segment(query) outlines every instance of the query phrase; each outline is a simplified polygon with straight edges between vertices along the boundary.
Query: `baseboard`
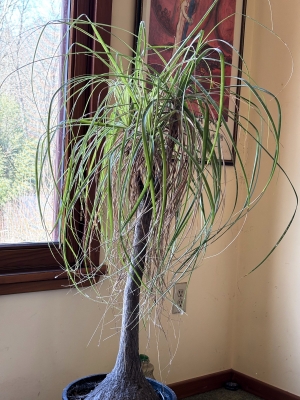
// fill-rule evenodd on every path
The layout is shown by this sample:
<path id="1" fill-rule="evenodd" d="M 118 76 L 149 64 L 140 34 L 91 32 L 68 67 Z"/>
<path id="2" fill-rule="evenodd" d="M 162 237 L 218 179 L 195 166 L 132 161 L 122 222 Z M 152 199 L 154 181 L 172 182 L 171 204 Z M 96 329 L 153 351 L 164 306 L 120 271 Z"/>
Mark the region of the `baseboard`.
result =
<path id="1" fill-rule="evenodd" d="M 231 369 L 207 375 L 167 385 L 176 393 L 179 400 L 184 398 L 213 390 L 218 389 L 224 386 L 225 382 L 229 381 L 233 381 L 239 384 L 241 388 L 245 391 L 255 395 L 265 400 L 300 400 L 300 396 L 295 395 L 248 376 Z"/>
<path id="2" fill-rule="evenodd" d="M 223 386 L 225 382 L 231 379 L 232 374 L 232 370 L 223 371 L 195 378 L 175 383 L 167 385 L 174 391 L 178 398 L 178 400 L 191 396 L 198 394 L 207 392 L 211 390 L 217 389 Z"/>
<path id="3" fill-rule="evenodd" d="M 232 381 L 237 382 L 243 390 L 260 397 L 265 400 L 300 400 L 300 396 L 295 395 L 285 391 L 253 378 L 236 371 L 232 371 Z"/>

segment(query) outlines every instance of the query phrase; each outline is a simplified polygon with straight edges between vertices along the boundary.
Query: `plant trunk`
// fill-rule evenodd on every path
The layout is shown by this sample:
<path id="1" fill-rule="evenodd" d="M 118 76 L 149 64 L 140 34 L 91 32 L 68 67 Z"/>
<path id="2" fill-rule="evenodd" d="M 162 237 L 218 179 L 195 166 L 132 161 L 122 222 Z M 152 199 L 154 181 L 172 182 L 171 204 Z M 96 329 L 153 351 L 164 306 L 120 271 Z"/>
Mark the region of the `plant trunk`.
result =
<path id="1" fill-rule="evenodd" d="M 124 292 L 123 301 L 123 308 L 121 332 L 119 350 L 115 366 L 112 371 L 86 398 L 86 400 L 158 400 L 159 398 L 145 378 L 141 370 L 141 365 L 139 355 L 139 311 L 140 287 L 143 275 L 147 245 L 147 241 L 148 233 L 150 228 L 152 213 L 150 206 L 150 197 L 148 194 L 145 199 L 141 204 L 138 210 L 137 221 L 135 228 L 131 266 L 128 275 Z"/>

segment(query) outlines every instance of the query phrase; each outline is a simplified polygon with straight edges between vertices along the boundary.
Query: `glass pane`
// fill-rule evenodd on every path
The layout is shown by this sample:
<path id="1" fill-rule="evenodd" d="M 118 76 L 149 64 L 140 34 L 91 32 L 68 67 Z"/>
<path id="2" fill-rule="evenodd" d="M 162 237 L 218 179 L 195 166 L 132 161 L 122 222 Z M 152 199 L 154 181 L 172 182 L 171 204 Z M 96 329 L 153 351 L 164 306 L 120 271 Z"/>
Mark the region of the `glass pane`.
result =
<path id="1" fill-rule="evenodd" d="M 35 189 L 35 155 L 36 147 L 40 137 L 44 134 L 47 117 L 47 109 L 50 99 L 59 85 L 60 76 L 59 59 L 57 55 L 61 47 L 61 24 L 50 24 L 41 36 L 42 27 L 47 21 L 61 18 L 61 8 L 62 0 L 0 0 L 0 243 L 45 242 L 48 238 L 41 224 Z M 45 206 L 46 221 L 49 233 L 54 220 L 55 203 L 52 189 L 45 184 L 42 201 Z M 36 45 L 40 36 L 40 41 L 36 55 L 35 55 Z M 41 60 L 32 65 L 34 54 L 36 60 Z M 50 232 L 50 238 L 54 240 L 54 234 Z"/>

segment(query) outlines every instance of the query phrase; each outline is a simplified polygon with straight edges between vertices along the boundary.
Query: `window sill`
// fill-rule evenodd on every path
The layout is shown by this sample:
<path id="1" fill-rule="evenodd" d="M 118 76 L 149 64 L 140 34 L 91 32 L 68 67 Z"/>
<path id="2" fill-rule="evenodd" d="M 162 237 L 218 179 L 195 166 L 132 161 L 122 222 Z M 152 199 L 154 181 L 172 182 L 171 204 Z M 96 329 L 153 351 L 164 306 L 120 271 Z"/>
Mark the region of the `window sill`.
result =
<path id="1" fill-rule="evenodd" d="M 0 295 L 4 295 L 22 293 L 34 292 L 51 290 L 66 289 L 72 288 L 72 284 L 68 278 L 66 272 L 56 268 L 56 269 L 34 272 L 27 272 L 15 274 L 4 274 L 0 275 Z M 95 279 L 95 283 L 97 283 L 102 275 L 106 273 L 106 268 L 104 265 Z M 92 285 L 88 281 L 80 283 L 80 287 L 87 287 Z"/>

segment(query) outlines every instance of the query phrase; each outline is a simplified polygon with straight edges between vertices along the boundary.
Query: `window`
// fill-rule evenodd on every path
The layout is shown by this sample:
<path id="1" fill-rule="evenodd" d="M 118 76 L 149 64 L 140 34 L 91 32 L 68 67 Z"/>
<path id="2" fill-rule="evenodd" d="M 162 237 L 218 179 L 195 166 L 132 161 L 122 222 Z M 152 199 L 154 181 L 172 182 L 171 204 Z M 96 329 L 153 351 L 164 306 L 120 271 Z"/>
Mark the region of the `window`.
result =
<path id="1" fill-rule="evenodd" d="M 20 177 L 18 170 L 20 163 L 30 164 L 27 168 L 28 172 L 32 166 L 33 158 L 29 159 L 30 153 L 34 153 L 34 148 L 36 144 L 39 118 L 32 112 L 33 108 L 21 101 L 14 103 L 13 96 L 0 89 L 0 148 L 0 155 L 0 198 L 0 294 L 8 294 L 57 289 L 67 286 L 69 282 L 59 265 L 61 261 L 59 254 L 57 241 L 49 248 L 41 229 L 37 225 L 35 202 L 33 191 L 34 183 L 32 176 Z M 5 29 L 5 13 L 11 12 L 10 21 L 17 23 L 12 25 L 14 37 L 13 44 L 9 44 L 9 48 L 15 57 L 18 53 L 18 38 L 17 29 L 24 29 L 25 23 L 33 25 L 40 18 L 47 18 L 39 7 L 40 1 L 34 0 L 13 0 L 10 5 L 16 9 L 8 8 L 0 5 L 0 48 L 4 42 L 4 36 L 10 34 Z M 67 0 L 51 0 L 43 10 L 48 10 L 55 19 L 59 4 L 63 4 L 63 15 L 70 15 L 72 19 L 84 14 L 94 21 L 107 24 L 111 23 L 112 0 L 97 2 L 93 0 L 71 0 L 71 4 L 67 4 Z M 82 54 L 75 56 L 71 56 L 68 62 L 68 73 L 69 77 L 105 71 L 106 67 L 98 62 Z M 35 100 L 42 110 L 47 102 L 46 86 L 51 87 L 51 79 L 58 79 L 53 72 L 61 70 L 52 63 L 48 71 L 49 82 L 40 82 L 41 92 Z M 25 83 L 25 76 L 31 74 L 21 69 L 17 74 L 17 78 L 14 84 L 14 91 L 23 90 L 26 95 L 30 90 L 30 82 Z M 81 43 L 89 45 L 92 39 L 79 32 L 71 32 L 68 43 Z M 24 121 L 12 118 L 8 115 L 4 115 L 1 122 L 1 110 L 19 111 Z M 48 42 L 43 45 L 46 53 L 44 58 L 47 58 L 47 51 L 52 52 L 51 44 L 54 37 L 54 46 L 56 45 L 55 38 L 59 33 L 53 30 Z M 80 116 L 81 108 L 85 106 L 83 96 L 76 104 L 75 112 Z M 94 96 L 91 100 L 89 106 L 92 113 L 99 94 L 95 92 Z M 56 200 L 52 198 L 52 206 L 49 210 L 49 223 L 51 223 Z M 25 214 L 25 223 L 20 227 L 16 226 L 18 222 L 20 213 Z M 1 135 L 8 141 L 14 136 L 14 143 L 1 144 Z M 1 195 L 6 207 L 5 212 L 1 212 Z M 26 124 L 26 134 L 20 129 L 20 124 Z M 15 229 L 8 232 L 7 225 L 15 225 Z M 16 58 L 15 69 L 19 67 L 18 62 L 23 61 Z M 107 32 L 105 39 L 108 44 L 110 39 Z M 29 22 L 25 17 L 25 12 L 29 13 Z M 12 201 L 8 201 L 5 197 L 11 195 Z M 6 108 L 1 106 L 1 101 L 6 104 Z M 32 34 L 30 41 L 37 37 Z M 14 135 L 10 135 L 10 130 L 14 130 Z M 16 158 L 8 159 L 10 154 Z M 8 224 L 6 220 L 10 214 L 10 219 Z M 24 8 L 30 4 L 30 10 Z M 19 17 L 19 26 L 17 22 L 17 13 Z M 18 192 L 13 197 L 12 191 Z M 11 124 L 4 124 L 12 120 Z M 26 45 L 30 44 L 27 38 Z M 9 1 L 4 3 L 9 6 Z M 89 98 L 88 92 L 85 99 Z M 3 173 L 1 177 L 1 166 Z M 14 188 L 12 184 L 14 179 Z"/>

